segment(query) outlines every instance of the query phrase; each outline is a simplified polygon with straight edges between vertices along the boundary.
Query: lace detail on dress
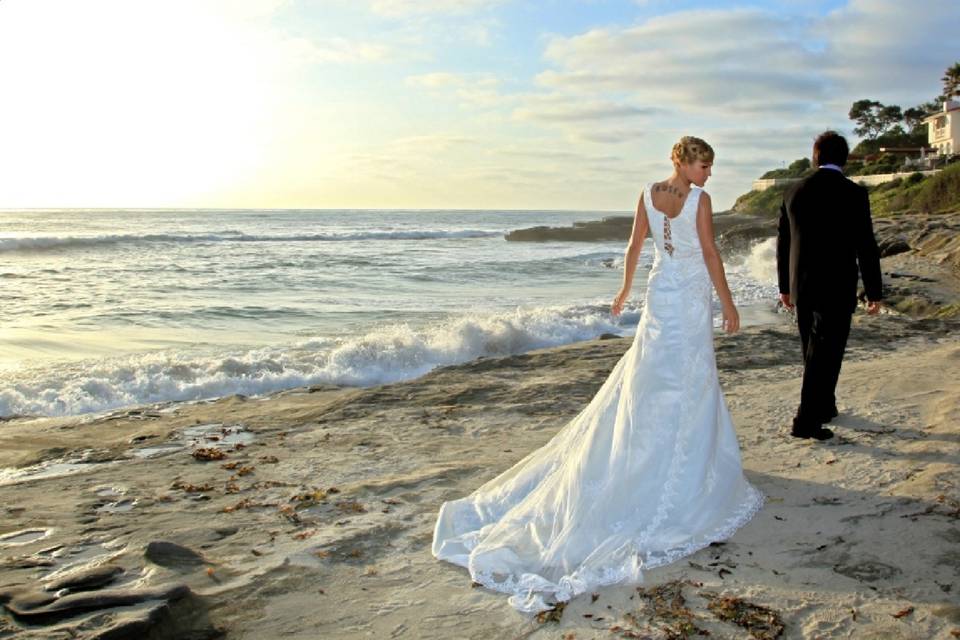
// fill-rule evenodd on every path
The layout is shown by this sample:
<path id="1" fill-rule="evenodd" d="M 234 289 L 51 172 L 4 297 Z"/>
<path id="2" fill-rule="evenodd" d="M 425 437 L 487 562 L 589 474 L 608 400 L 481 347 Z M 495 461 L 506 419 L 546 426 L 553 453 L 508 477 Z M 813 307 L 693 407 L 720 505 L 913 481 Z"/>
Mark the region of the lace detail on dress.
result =
<path id="1" fill-rule="evenodd" d="M 577 572 L 579 587 L 565 576 L 557 584 L 552 584 L 533 574 L 526 574 L 518 578 L 511 575 L 477 570 L 471 573 L 472 578 L 486 588 L 511 595 L 508 603 L 517 610 L 532 613 L 547 609 L 561 601 L 567 601 L 588 590 L 620 583 L 635 574 L 635 568 L 625 565 L 617 567 L 605 567 L 595 572 Z M 766 501 L 764 495 L 750 484 L 748 496 L 729 518 L 701 539 L 660 553 L 644 555 L 635 551 L 633 555 L 637 563 L 647 570 L 669 564 L 681 558 L 689 556 L 714 543 L 728 540 L 761 510 Z M 539 593 L 552 595 L 549 602 L 537 593 L 536 585 L 540 586 Z M 634 540 L 631 545 L 639 549 L 642 541 Z"/>
<path id="2" fill-rule="evenodd" d="M 664 215 L 663 233 L 664 237 L 664 248 L 667 253 L 672 256 L 674 252 L 674 248 L 672 242 L 670 219 L 668 216 Z"/>

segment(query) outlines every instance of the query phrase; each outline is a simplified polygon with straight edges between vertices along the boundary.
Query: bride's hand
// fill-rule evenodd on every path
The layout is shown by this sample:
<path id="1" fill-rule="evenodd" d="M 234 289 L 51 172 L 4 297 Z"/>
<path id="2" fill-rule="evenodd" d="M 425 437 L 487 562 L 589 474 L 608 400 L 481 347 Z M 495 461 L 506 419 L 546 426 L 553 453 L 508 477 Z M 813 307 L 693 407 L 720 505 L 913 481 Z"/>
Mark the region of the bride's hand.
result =
<path id="1" fill-rule="evenodd" d="M 725 305 L 722 312 L 723 318 L 723 329 L 729 334 L 735 333 L 739 330 L 740 324 L 739 314 L 736 308 L 733 304 Z"/>
<path id="2" fill-rule="evenodd" d="M 619 316 L 621 313 L 626 300 L 628 296 L 628 292 L 621 290 L 615 297 L 611 306 L 611 313 L 615 316 Z"/>

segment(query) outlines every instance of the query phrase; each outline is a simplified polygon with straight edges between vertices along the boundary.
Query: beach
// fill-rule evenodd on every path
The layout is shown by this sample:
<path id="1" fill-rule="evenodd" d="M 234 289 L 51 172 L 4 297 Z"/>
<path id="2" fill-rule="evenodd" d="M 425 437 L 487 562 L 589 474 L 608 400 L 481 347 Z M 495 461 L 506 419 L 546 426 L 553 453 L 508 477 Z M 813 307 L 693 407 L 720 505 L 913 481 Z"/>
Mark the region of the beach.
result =
<path id="1" fill-rule="evenodd" d="M 5 94 L 0 136 L 0 640 L 589 640 L 960 640 L 960 64 L 956 49 L 960 3 L 845 0 L 818 3 L 589 1 L 552 5 L 494 0 L 295 2 L 276 0 L 81 3 L 0 2 L 0 55 Z M 841 348 L 848 304 L 856 306 L 845 352 Z M 835 411 L 828 395 L 842 356 Z"/>
<path id="2" fill-rule="evenodd" d="M 512 611 L 502 595 L 472 585 L 466 570 L 431 558 L 430 545 L 436 512 L 442 502 L 464 495 L 544 443 L 585 405 L 632 339 L 612 337 L 437 369 L 415 380 L 362 389 L 317 385 L 254 399 L 237 395 L 208 402 L 119 411 L 101 418 L 50 418 L 8 422 L 0 432 L 0 502 L 3 506 L 1 599 L 23 615 L 2 620 L 0 629 L 19 638 L 132 637 L 149 626 L 158 637 L 408 637 L 412 638 L 615 637 L 627 631 L 653 633 L 664 624 L 635 586 L 612 586 L 569 602 L 558 621 L 539 622 Z M 746 476 L 768 496 L 767 506 L 729 541 L 647 573 L 644 586 L 676 584 L 695 625 L 720 638 L 746 638 L 744 630 L 712 614 L 707 596 L 733 596 L 776 613 L 787 638 L 842 637 L 948 638 L 960 625 L 958 594 L 960 494 L 957 451 L 960 402 L 960 340 L 952 322 L 857 314 L 838 391 L 837 437 L 823 444 L 789 437 L 785 432 L 799 392 L 799 352 L 790 322 L 748 328 L 734 336 L 716 336 L 720 378 L 739 434 Z M 61 594 L 41 589 L 53 580 L 85 571 L 107 581 L 95 590 Z M 122 594 L 142 603 L 109 608 Z M 90 602 L 89 594 L 101 594 L 103 609 Z"/>
<path id="3" fill-rule="evenodd" d="M 702 631 L 716 638 L 951 638 L 960 633 L 959 556 L 960 335 L 955 312 L 960 295 L 952 243 L 956 215 L 927 220 L 895 218 L 878 224 L 888 308 L 879 316 L 856 313 L 838 391 L 839 416 L 831 424 L 837 436 L 823 443 L 788 436 L 802 371 L 798 338 L 790 314 L 774 314 L 732 336 L 714 333 L 720 379 L 738 434 L 746 477 L 768 497 L 764 509 L 729 540 L 647 573 L 643 584 L 610 586 L 578 597 L 544 616 L 529 618 L 508 607 L 506 597 L 473 584 L 466 569 L 433 559 L 430 549 L 437 512 L 442 502 L 464 496 L 545 443 L 585 406 L 634 339 L 630 334 L 607 332 L 545 348 L 468 358 L 387 384 L 358 386 L 318 382 L 255 395 L 234 394 L 188 401 L 169 400 L 77 415 L 7 417 L 0 425 L 0 604 L 0 638 L 154 638 L 532 638 L 687 637 Z M 763 260 L 769 249 L 756 244 L 752 257 Z M 639 499 L 623 487 L 623 502 Z"/>

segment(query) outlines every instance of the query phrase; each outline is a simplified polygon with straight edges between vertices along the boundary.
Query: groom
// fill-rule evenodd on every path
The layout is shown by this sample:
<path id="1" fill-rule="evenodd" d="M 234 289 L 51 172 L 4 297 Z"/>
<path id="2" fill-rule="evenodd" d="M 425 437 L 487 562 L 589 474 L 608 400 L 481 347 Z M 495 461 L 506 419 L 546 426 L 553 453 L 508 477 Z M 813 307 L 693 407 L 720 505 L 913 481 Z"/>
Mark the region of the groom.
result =
<path id="1" fill-rule="evenodd" d="M 826 131 L 815 140 L 812 159 L 818 170 L 789 189 L 784 196 L 779 224 L 777 256 L 780 299 L 788 309 L 795 308 L 802 347 L 804 366 L 800 404 L 791 429 L 792 436 L 825 440 L 833 436 L 833 432 L 822 425 L 837 415 L 835 392 L 853 313 L 857 302 L 858 269 L 865 288 L 868 314 L 879 312 L 882 287 L 878 248 L 873 231 L 867 191 L 844 176 L 842 170 L 849 152 L 846 140 L 835 131 Z"/>

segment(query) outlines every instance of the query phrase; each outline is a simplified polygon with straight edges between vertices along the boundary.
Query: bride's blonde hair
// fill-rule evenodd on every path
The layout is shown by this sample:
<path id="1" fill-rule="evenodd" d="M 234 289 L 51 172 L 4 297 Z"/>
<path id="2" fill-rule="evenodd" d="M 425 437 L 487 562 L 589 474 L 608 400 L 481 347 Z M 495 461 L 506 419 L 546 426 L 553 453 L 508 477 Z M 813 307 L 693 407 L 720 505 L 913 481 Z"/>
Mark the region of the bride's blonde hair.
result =
<path id="1" fill-rule="evenodd" d="M 712 163 L 714 159 L 714 151 L 711 146 L 702 139 L 692 136 L 684 136 L 672 147 L 671 159 L 674 165 L 684 164 L 688 164 L 696 160 Z"/>

